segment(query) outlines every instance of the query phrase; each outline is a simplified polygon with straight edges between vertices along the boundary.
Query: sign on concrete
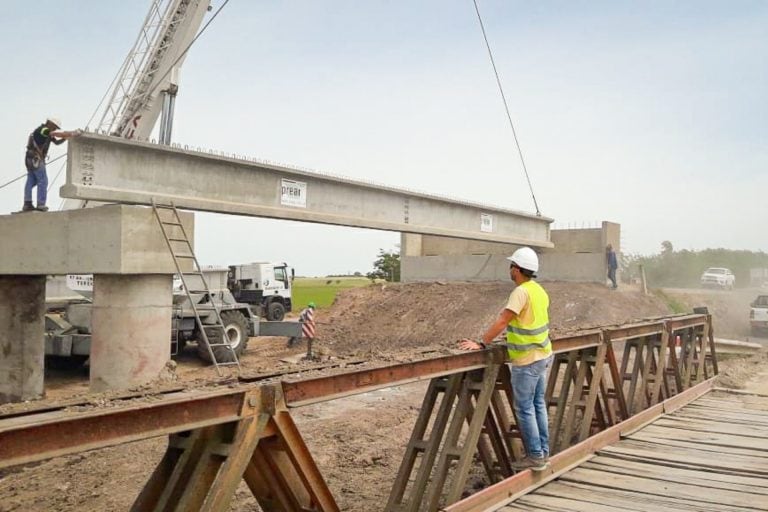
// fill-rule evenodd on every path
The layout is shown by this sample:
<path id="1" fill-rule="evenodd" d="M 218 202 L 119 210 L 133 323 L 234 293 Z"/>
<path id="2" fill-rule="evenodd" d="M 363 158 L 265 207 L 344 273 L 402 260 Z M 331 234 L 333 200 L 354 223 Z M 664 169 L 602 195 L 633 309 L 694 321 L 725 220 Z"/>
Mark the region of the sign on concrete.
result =
<path id="1" fill-rule="evenodd" d="M 491 233 L 493 232 L 493 215 L 484 213 L 480 215 L 480 229 L 482 232 Z"/>
<path id="2" fill-rule="evenodd" d="M 307 204 L 307 183 L 283 178 L 281 181 L 281 205 L 285 206 L 289 206 L 302 208 L 306 208 Z"/>

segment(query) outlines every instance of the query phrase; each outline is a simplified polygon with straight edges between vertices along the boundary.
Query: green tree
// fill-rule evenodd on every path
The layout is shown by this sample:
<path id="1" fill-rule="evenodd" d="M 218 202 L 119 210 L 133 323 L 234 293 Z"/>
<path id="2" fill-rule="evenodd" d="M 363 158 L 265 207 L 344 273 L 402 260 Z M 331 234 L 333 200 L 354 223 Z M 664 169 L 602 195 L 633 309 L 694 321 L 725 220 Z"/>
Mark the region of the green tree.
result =
<path id="1" fill-rule="evenodd" d="M 400 257 L 399 252 L 393 251 L 386 251 L 380 248 L 378 258 L 373 262 L 374 269 L 366 274 L 367 277 L 372 280 L 383 279 L 387 281 L 396 282 L 400 282 Z"/>

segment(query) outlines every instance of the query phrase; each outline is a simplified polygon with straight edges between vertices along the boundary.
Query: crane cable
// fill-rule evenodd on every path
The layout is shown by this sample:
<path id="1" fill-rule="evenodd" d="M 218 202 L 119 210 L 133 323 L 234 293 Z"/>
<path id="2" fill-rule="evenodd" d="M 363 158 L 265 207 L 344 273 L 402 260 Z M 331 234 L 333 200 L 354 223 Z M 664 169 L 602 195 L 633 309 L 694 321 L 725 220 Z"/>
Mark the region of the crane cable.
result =
<path id="1" fill-rule="evenodd" d="M 473 0 L 474 5 L 482 33 L 488 52 L 496 80 L 503 103 L 506 114 L 514 139 L 522 165 L 534 204 L 537 216 L 542 216 L 538 206 L 522 151 L 510 113 L 506 98 L 492 52 L 485 29 L 478 5 L 477 0 Z"/>
<path id="2" fill-rule="evenodd" d="M 27 176 L 28 173 L 25 172 L 25 173 L 1 185 L 0 184 L 0 189 L 2 189 L 19 180 Z M 47 163 L 46 165 L 54 162 L 66 156 L 66 152 L 48 162 Z M 57 176 L 58 178 L 58 173 Z"/>

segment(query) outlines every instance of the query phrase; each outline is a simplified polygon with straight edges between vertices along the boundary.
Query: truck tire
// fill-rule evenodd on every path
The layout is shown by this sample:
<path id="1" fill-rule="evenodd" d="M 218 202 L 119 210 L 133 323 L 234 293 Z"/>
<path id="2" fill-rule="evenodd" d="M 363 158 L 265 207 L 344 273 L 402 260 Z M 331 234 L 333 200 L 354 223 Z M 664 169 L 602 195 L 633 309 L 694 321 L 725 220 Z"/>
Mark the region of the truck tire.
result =
<path id="1" fill-rule="evenodd" d="M 248 336 L 249 332 L 247 319 L 243 313 L 239 311 L 225 311 L 221 313 L 221 318 L 232 350 L 222 346 L 212 347 L 217 362 L 234 362 L 233 352 L 239 358 L 245 349 L 248 342 Z M 212 362 L 208 349 L 202 336 L 198 336 L 198 356 L 205 361 Z M 222 329 L 212 329 L 206 326 L 209 340 L 211 344 L 217 344 L 221 342 L 222 338 Z"/>
<path id="2" fill-rule="evenodd" d="M 278 302 L 273 302 L 268 305 L 267 310 L 267 320 L 272 321 L 283 321 L 285 314 L 285 308 L 282 303 Z"/>

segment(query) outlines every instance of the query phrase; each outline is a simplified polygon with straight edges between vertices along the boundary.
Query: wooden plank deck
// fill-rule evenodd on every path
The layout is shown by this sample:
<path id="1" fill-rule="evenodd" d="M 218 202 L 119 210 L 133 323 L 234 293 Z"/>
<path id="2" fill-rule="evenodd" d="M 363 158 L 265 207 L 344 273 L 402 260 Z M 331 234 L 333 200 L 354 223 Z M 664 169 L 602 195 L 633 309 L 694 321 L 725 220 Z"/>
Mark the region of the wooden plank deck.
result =
<path id="1" fill-rule="evenodd" d="M 641 511 L 646 512 L 667 511 L 676 512 L 709 511 L 713 512 L 768 511 L 768 397 L 712 391 L 673 413 L 663 416 L 619 441 L 600 450 L 590 459 L 550 482 L 506 505 L 497 508 L 497 512 L 547 511 L 566 512 Z"/>

